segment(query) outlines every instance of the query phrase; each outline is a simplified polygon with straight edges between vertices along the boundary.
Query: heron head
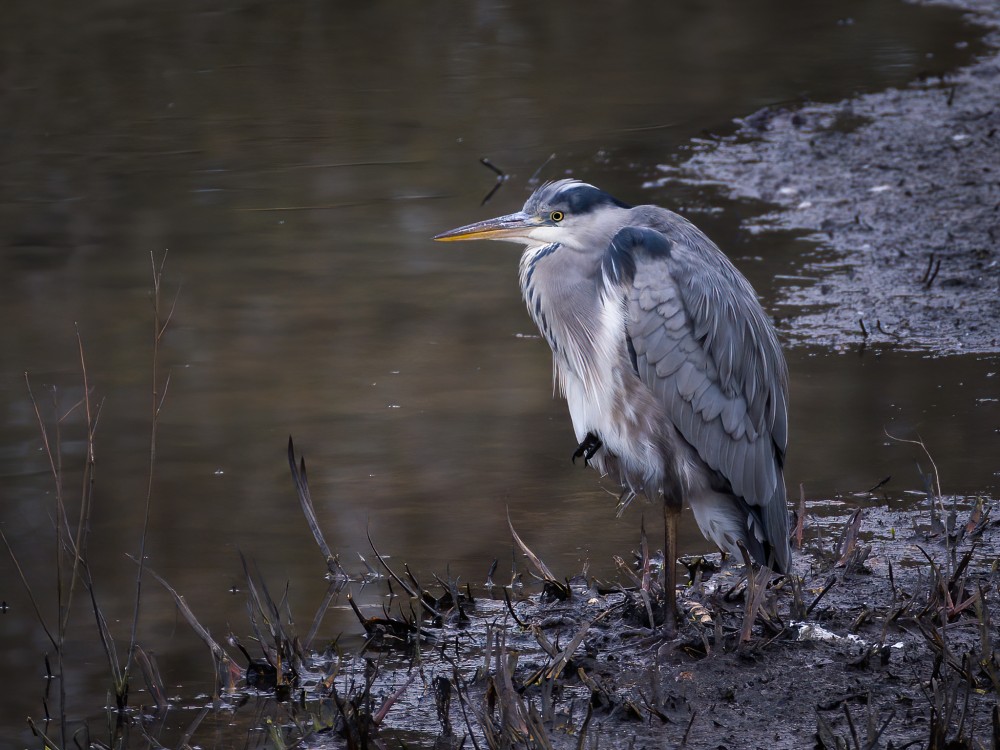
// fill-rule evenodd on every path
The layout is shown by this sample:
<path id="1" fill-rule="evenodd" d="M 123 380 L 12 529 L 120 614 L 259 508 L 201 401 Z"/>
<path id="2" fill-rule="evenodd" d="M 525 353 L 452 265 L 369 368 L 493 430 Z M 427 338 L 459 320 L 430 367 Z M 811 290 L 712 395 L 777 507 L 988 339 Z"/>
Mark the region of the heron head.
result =
<path id="1" fill-rule="evenodd" d="M 565 179 L 541 185 L 528 199 L 521 211 L 460 227 L 437 235 L 433 239 L 440 241 L 491 239 L 518 242 L 528 247 L 556 243 L 583 248 L 598 247 L 603 252 L 614 233 L 623 225 L 622 213 L 630 209 L 628 205 L 593 186 L 573 179 Z"/>

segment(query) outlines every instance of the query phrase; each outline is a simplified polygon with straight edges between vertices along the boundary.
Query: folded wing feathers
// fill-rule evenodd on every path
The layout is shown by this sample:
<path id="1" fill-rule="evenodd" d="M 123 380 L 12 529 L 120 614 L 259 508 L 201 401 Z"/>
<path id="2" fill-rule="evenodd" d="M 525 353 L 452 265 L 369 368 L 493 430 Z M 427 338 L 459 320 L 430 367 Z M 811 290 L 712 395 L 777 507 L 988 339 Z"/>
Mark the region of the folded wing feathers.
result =
<path id="1" fill-rule="evenodd" d="M 774 372 L 762 349 L 765 322 L 737 296 L 722 295 L 723 282 L 733 282 L 735 271 L 724 262 L 704 262 L 703 256 L 675 241 L 669 257 L 645 255 L 642 245 L 632 247 L 636 268 L 628 302 L 628 327 L 637 356 L 640 376 L 660 398 L 679 431 L 696 448 L 707 464 L 727 477 L 735 492 L 753 506 L 768 505 L 767 516 L 779 483 L 771 451 L 776 450 L 783 456 L 786 437 L 785 405 L 773 391 L 773 382 L 784 373 Z M 744 295 L 753 293 L 744 281 L 735 278 Z M 782 503 L 776 513 L 785 513 L 781 486 Z"/>

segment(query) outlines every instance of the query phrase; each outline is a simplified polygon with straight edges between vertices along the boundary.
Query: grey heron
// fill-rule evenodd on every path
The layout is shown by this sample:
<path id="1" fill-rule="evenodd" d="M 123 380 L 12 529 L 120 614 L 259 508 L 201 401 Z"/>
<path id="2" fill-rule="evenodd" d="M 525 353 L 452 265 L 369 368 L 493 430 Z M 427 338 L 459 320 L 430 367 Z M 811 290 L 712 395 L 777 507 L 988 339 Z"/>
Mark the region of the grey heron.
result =
<path id="1" fill-rule="evenodd" d="M 575 455 L 623 485 L 626 500 L 640 493 L 653 501 L 662 495 L 665 525 L 664 560 L 667 634 L 675 633 L 676 538 L 679 513 L 688 504 L 703 535 L 740 560 L 741 543 L 756 563 L 784 573 L 790 566 L 789 528 L 783 472 L 787 444 L 788 372 L 777 336 L 750 283 L 707 236 L 683 217 L 654 205 L 631 206 L 584 182 L 565 179 L 541 185 L 529 198 L 521 211 L 454 229 L 433 238 L 440 241 L 494 239 L 524 244 L 518 277 L 528 311 L 552 350 L 555 380 L 567 402 L 578 445 Z"/>

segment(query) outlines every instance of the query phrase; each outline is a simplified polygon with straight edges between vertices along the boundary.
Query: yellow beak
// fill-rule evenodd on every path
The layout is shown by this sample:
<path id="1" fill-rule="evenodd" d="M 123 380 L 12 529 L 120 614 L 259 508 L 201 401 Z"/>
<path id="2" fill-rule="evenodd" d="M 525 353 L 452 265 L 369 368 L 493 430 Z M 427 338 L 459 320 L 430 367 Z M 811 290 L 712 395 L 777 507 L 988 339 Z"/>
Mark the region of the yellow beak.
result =
<path id="1" fill-rule="evenodd" d="M 517 212 L 511 214 L 482 221 L 457 228 L 437 235 L 433 239 L 437 241 L 450 241 L 492 239 L 502 240 L 507 239 L 516 240 L 526 238 L 528 233 L 538 225 L 537 219 L 523 212 Z"/>

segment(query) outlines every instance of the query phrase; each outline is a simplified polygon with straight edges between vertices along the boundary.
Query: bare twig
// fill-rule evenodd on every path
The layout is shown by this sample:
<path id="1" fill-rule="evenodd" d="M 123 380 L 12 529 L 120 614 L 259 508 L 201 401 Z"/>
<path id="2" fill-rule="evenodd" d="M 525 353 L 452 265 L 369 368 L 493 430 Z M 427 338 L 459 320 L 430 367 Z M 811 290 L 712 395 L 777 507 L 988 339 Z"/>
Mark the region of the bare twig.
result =
<path id="1" fill-rule="evenodd" d="M 2 529 L 0 529 L 0 536 L 6 547 L 20 579 L 27 594 L 38 621 L 54 649 L 59 650 L 60 644 L 49 629 L 44 617 L 41 612 L 32 590 L 26 578 L 18 560 L 7 538 Z"/>
<path id="2" fill-rule="evenodd" d="M 67 538 L 71 541 L 74 559 L 70 589 L 60 627 L 62 641 L 68 624 L 69 608 L 78 573 L 89 593 L 92 610 L 114 683 L 116 699 L 119 709 L 127 704 L 127 692 L 128 670 L 123 671 L 120 664 L 114 639 L 99 604 L 89 569 L 84 558 L 86 547 L 86 533 L 88 529 L 94 489 L 96 464 L 95 443 L 96 418 L 91 406 L 89 381 L 82 336 L 77 328 L 77 343 L 84 389 L 83 401 L 87 432 L 87 455 L 81 492 L 81 504 L 76 537 L 69 537 L 67 520 Z M 63 519 L 65 515 L 64 504 L 60 503 Z M 65 680 L 60 680 L 61 687 Z"/>
<path id="3" fill-rule="evenodd" d="M 158 265 L 154 253 L 150 253 L 153 289 L 153 340 L 151 370 L 150 419 L 148 470 L 142 529 L 140 534 L 135 583 L 135 592 L 128 654 L 122 678 L 127 682 L 137 642 L 137 633 L 140 611 L 143 573 L 145 565 L 145 555 L 151 511 L 155 474 L 159 418 L 170 381 L 169 372 L 165 381 L 161 392 L 159 382 L 159 361 L 160 345 L 172 318 L 179 293 L 178 289 L 165 319 L 161 319 L 161 288 L 164 268 L 169 252 L 165 250 Z"/>
<path id="4" fill-rule="evenodd" d="M 697 710 L 693 710 L 690 718 L 685 730 L 681 743 L 681 747 L 686 747 L 690 733 L 696 718 L 698 714 Z"/>
<path id="5" fill-rule="evenodd" d="M 488 158 L 482 157 L 479 162 L 495 173 L 497 177 L 495 184 L 481 202 L 482 207 L 493 197 L 503 184 L 507 181 L 508 177 L 504 172 L 493 164 Z"/>
<path id="6" fill-rule="evenodd" d="M 866 491 L 866 494 L 871 494 L 886 485 L 892 479 L 892 475 L 888 475 Z"/>
<path id="7" fill-rule="evenodd" d="M 832 575 L 831 574 L 823 588 L 813 601 L 807 608 L 805 612 L 807 618 L 826 594 L 836 582 L 836 576 Z"/>
<path id="8" fill-rule="evenodd" d="M 940 512 L 944 515 L 945 511 L 943 504 L 940 477 L 937 467 L 930 452 L 921 438 L 913 440 L 896 437 L 884 429 L 885 435 L 894 441 L 911 444 L 919 446 L 924 453 L 931 464 L 933 472 L 936 497 Z"/>
<path id="9" fill-rule="evenodd" d="M 96 416 L 91 413 L 90 390 L 83 344 L 79 329 L 77 329 L 77 340 L 84 391 L 83 401 L 85 406 L 87 434 L 87 457 L 83 488 L 81 494 L 81 505 L 76 534 L 73 544 L 74 548 L 74 561 L 70 581 L 70 590 L 67 597 L 66 613 L 63 617 L 68 617 L 68 611 L 72 600 L 75 583 L 86 545 L 86 534 L 89 527 L 90 511 L 95 479 L 94 474 L 96 466 L 95 449 Z M 62 508 L 65 519 L 64 503 Z M 100 405 L 96 411 L 100 414 Z M 67 520 L 67 533 L 69 528 Z"/>

